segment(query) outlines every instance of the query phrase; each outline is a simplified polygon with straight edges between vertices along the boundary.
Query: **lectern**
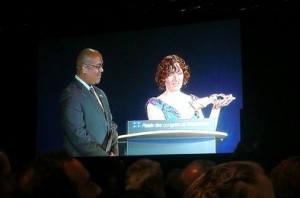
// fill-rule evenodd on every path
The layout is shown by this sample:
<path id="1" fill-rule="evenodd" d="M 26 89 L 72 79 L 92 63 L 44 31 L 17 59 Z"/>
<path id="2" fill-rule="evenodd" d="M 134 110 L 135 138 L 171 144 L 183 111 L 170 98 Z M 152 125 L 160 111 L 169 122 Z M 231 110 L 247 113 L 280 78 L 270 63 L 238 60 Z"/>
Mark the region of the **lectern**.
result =
<path id="1" fill-rule="evenodd" d="M 227 133 L 218 131 L 215 131 L 214 120 L 209 118 L 203 118 L 205 119 L 172 121 L 162 120 L 151 120 L 129 121 L 128 122 L 127 134 L 118 136 L 120 148 L 123 148 L 123 155 L 152 155 L 175 154 L 193 154 L 216 153 L 216 147 L 217 143 L 227 137 Z"/>

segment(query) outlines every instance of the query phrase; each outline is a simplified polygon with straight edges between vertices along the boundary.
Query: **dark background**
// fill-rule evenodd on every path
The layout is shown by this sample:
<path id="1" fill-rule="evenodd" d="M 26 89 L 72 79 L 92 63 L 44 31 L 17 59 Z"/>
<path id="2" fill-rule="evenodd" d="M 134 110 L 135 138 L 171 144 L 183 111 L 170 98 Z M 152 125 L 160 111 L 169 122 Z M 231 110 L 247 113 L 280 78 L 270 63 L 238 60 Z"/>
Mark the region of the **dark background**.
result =
<path id="1" fill-rule="evenodd" d="M 167 25 L 184 24 L 205 21 L 234 18 L 241 18 L 243 85 L 243 104 L 241 126 L 242 138 L 241 143 L 234 156 L 223 155 L 177 156 L 168 156 L 154 157 L 167 166 L 171 166 L 172 161 L 184 163 L 193 158 L 208 158 L 221 161 L 234 157 L 257 160 L 267 167 L 271 167 L 282 159 L 299 153 L 299 101 L 298 97 L 299 85 L 299 22 L 297 18 L 299 14 L 299 3 L 295 0 L 258 1 L 252 0 L 187 1 L 181 0 L 156 0 L 142 1 L 127 0 L 120 2 L 116 0 L 109 1 L 104 5 L 99 5 L 89 2 L 69 5 L 65 7 L 60 4 L 43 2 L 43 5 L 34 5 L 24 4 L 1 6 L 1 24 L 0 28 L 2 83 L 1 97 L 2 107 L 2 127 L 0 147 L 8 152 L 13 166 L 18 166 L 35 155 L 36 141 L 36 84 L 38 56 L 37 44 L 40 39 L 49 38 L 61 38 L 111 32 L 142 29 L 152 27 L 162 27 Z M 135 158 L 127 158 L 128 162 Z"/>

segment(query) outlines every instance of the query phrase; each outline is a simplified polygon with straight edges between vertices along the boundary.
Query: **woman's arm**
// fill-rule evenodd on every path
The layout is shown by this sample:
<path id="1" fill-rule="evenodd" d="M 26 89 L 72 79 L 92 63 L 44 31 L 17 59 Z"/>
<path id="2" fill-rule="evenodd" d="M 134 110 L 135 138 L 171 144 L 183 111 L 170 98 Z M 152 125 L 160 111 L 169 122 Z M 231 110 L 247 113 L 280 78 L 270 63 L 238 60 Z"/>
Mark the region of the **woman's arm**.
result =
<path id="1" fill-rule="evenodd" d="M 150 103 L 148 103 L 147 106 L 147 115 L 149 120 L 165 120 L 165 117 L 162 111 L 158 108 L 152 104 Z"/>

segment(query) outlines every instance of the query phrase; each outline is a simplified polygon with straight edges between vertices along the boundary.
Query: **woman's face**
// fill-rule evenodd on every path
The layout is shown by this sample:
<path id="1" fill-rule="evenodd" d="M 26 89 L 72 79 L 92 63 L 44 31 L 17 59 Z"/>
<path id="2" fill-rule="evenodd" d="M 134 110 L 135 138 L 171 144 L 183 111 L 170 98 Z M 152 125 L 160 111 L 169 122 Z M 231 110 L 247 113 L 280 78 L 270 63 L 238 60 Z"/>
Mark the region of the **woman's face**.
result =
<path id="1" fill-rule="evenodd" d="M 166 89 L 172 92 L 173 91 L 179 91 L 181 89 L 183 82 L 184 76 L 183 72 L 178 63 L 175 63 L 176 68 L 175 71 L 170 73 L 165 80 L 165 83 Z"/>

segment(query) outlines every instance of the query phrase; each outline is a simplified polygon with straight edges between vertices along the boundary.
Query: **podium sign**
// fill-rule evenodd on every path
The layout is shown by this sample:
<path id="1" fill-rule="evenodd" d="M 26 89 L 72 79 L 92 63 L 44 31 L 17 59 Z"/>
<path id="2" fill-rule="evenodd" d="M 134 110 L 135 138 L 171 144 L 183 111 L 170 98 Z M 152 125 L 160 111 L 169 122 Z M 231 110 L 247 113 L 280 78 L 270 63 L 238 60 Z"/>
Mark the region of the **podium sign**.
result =
<path id="1" fill-rule="evenodd" d="M 128 121 L 127 124 L 127 133 L 145 132 L 149 131 L 168 130 L 179 130 L 183 129 L 184 130 L 201 130 L 205 131 L 208 130 L 215 130 L 215 120 L 211 118 L 204 118 L 202 119 L 194 119 L 178 120 L 174 121 L 170 120 L 146 120 Z"/>

